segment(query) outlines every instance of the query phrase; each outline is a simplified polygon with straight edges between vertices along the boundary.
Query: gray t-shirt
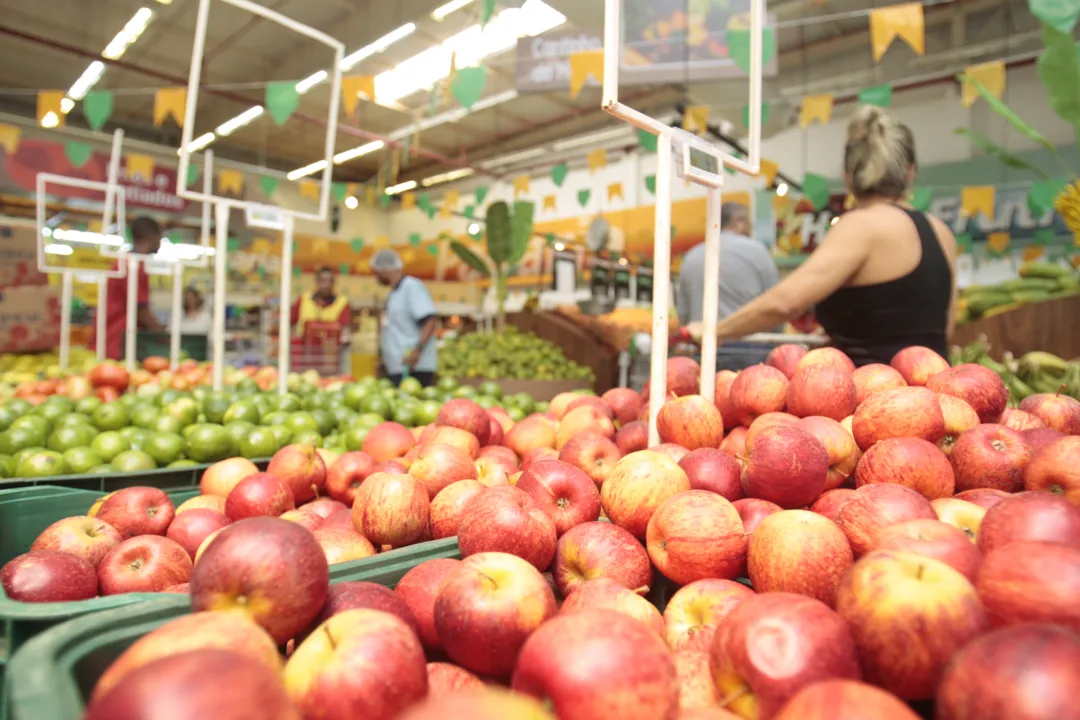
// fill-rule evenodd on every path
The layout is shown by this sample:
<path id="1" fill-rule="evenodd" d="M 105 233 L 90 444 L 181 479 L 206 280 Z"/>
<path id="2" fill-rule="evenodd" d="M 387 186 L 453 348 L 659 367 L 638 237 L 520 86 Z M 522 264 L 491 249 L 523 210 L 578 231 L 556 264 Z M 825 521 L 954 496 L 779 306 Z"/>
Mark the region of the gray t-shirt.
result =
<path id="1" fill-rule="evenodd" d="M 779 282 L 779 273 L 775 262 L 767 248 L 760 241 L 729 231 L 722 231 L 721 237 L 720 293 L 719 298 L 719 319 L 723 319 Z M 682 326 L 702 320 L 705 265 L 705 246 L 702 242 L 687 252 L 682 261 L 676 295 L 676 305 Z"/>
<path id="2" fill-rule="evenodd" d="M 423 321 L 437 314 L 432 299 L 422 281 L 405 275 L 388 296 L 382 318 L 382 326 L 380 342 L 380 352 L 387 374 L 395 375 L 403 373 L 405 355 L 418 345 Z M 435 372 L 437 363 L 436 344 L 433 336 L 423 349 L 414 370 L 422 372 Z"/>

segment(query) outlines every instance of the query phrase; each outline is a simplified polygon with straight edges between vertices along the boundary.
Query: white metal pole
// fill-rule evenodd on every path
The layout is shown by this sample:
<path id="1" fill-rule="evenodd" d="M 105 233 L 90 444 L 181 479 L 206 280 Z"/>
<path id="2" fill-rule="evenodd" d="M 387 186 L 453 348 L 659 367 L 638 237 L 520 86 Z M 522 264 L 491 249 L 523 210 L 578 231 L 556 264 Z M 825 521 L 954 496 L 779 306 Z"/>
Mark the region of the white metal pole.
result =
<path id="1" fill-rule="evenodd" d="M 221 390 L 223 385 L 223 366 L 225 342 L 226 280 L 227 243 L 229 226 L 229 205 L 224 202 L 218 202 L 215 206 L 216 240 L 214 268 L 213 297 L 212 352 L 213 371 L 212 378 L 214 390 Z"/>
<path id="2" fill-rule="evenodd" d="M 127 298 L 125 340 L 125 356 L 126 366 L 129 372 L 134 371 L 136 364 L 136 345 L 138 301 L 138 280 L 139 260 L 134 257 L 127 256 Z"/>
<path id="3" fill-rule="evenodd" d="M 286 215 L 284 219 L 280 291 L 278 338 L 278 371 L 279 375 L 278 390 L 280 395 L 285 395 L 288 391 L 288 375 L 290 371 L 291 331 L 291 307 L 294 221 L 292 215 Z"/>
<path id="4" fill-rule="evenodd" d="M 63 272 L 62 276 L 61 295 L 61 316 L 59 362 L 60 367 L 65 370 L 69 367 L 70 347 L 71 309 L 73 289 L 73 276 L 71 272 Z"/>
<path id="5" fill-rule="evenodd" d="M 183 295 L 183 280 L 184 266 L 178 261 L 174 266 L 173 273 L 170 330 L 170 366 L 173 371 L 177 370 L 179 365 L 181 344 L 181 321 L 183 313 L 182 299 Z"/>
<path id="6" fill-rule="evenodd" d="M 123 130 L 119 129 L 114 131 L 111 149 L 110 161 L 108 167 L 107 182 L 102 220 L 102 232 L 107 233 L 108 227 L 112 224 L 116 200 L 116 189 L 119 179 L 119 168 L 122 151 L 122 146 L 124 134 Z"/>
<path id="7" fill-rule="evenodd" d="M 666 375 L 669 329 L 671 228 L 671 201 L 673 158 L 672 138 L 669 133 L 663 132 L 658 135 L 654 240 L 653 320 L 650 377 L 649 418 L 649 447 L 660 443 L 656 420 L 666 395 Z"/>
<path id="8" fill-rule="evenodd" d="M 105 360 L 107 320 L 108 280 L 103 277 L 98 277 L 97 300 L 97 305 L 95 319 L 96 355 L 99 363 Z"/>
<path id="9" fill-rule="evenodd" d="M 720 232 L 721 190 L 717 188 L 708 187 L 707 192 L 703 309 L 703 335 L 701 347 L 701 367 L 700 394 L 711 401 L 714 397 L 717 353 L 717 340 L 715 331 L 718 315 L 720 284 L 721 241 Z"/>

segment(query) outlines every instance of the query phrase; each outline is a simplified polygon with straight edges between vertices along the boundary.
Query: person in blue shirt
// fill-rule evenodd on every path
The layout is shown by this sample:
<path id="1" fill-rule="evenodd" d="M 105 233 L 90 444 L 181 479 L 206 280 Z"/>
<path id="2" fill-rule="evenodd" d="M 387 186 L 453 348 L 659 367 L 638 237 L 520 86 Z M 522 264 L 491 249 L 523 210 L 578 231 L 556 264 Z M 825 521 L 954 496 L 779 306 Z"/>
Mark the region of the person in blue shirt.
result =
<path id="1" fill-rule="evenodd" d="M 380 356 L 387 375 L 396 386 L 406 376 L 415 378 L 425 387 L 435 384 L 436 346 L 434 337 L 438 322 L 433 301 L 422 281 L 404 274 L 402 260 L 394 250 L 383 248 L 372 257 L 371 268 L 379 284 L 391 288 L 382 315 L 380 339 Z"/>

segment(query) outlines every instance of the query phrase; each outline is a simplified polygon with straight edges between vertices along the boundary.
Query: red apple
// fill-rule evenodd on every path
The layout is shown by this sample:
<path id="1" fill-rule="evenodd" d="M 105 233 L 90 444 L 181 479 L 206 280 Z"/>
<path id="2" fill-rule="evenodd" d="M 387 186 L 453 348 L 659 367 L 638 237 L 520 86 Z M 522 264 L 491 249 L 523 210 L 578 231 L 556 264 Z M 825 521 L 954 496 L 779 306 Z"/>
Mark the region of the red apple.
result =
<path id="1" fill-rule="evenodd" d="M 741 479 L 744 493 L 749 497 L 764 499 L 786 508 L 796 508 L 808 506 L 822 494 L 829 470 L 829 456 L 823 444 L 810 434 L 794 426 L 780 424 L 768 427 L 750 440 L 747 446 L 747 456 Z"/>
<path id="2" fill-rule="evenodd" d="M 640 542 L 626 530 L 611 523 L 595 521 L 581 524 L 572 528 L 559 538 L 552 570 L 553 578 L 560 595 L 566 597 L 584 582 L 595 578 L 606 577 L 635 592 L 645 593 L 652 584 L 652 568 L 647 552 Z"/>
<path id="3" fill-rule="evenodd" d="M 544 460 L 557 460 L 560 453 L 552 448 L 536 448 L 523 457 L 520 467 L 520 471 L 524 471 L 536 462 Z"/>
<path id="4" fill-rule="evenodd" d="M 1013 542 L 986 553 L 979 571 L 976 586 L 986 610 L 995 626 L 1002 626 L 1033 622 L 1045 622 L 1063 626 L 1080 633 L 1080 605 L 1075 601 L 1080 595 L 1080 549 L 1052 542 Z"/>
<path id="5" fill-rule="evenodd" d="M 730 370 L 721 370 L 716 374 L 714 396 L 714 403 L 721 413 L 723 422 L 725 428 L 730 428 L 738 424 L 730 399 L 730 388 L 738 374 Z"/>
<path id="6" fill-rule="evenodd" d="M 390 474 L 405 474 L 409 471 L 402 463 L 395 461 L 389 461 L 382 463 L 378 463 L 372 468 L 372 472 L 369 474 L 385 473 Z"/>
<path id="7" fill-rule="evenodd" d="M 280 519 L 295 523 L 303 527 L 312 532 L 316 529 L 322 526 L 327 522 L 311 511 L 304 509 L 296 509 L 284 512 L 280 515 Z M 351 510 L 346 512 L 348 512 L 349 522 L 348 527 L 352 529 Z"/>
<path id="8" fill-rule="evenodd" d="M 461 564 L 459 560 L 446 558 L 436 558 L 421 563 L 410 570 L 402 577 L 395 589 L 395 593 L 406 605 L 416 620 L 419 635 L 426 649 L 431 652 L 441 652 L 442 648 L 434 622 L 434 605 L 438 591 L 444 579 Z"/>
<path id="9" fill-rule="evenodd" d="M 366 453 L 357 451 L 343 453 L 328 469 L 327 474 L 325 488 L 330 497 L 351 506 L 362 483 L 373 471 L 375 461 Z"/>
<path id="10" fill-rule="evenodd" d="M 810 510 L 821 515 L 834 522 L 836 521 L 839 511 L 846 502 L 855 495 L 855 490 L 848 488 L 836 488 L 827 491 L 811 506 Z"/>
<path id="11" fill-rule="evenodd" d="M 961 491 L 983 488 L 999 489 L 1011 493 L 1021 491 L 1024 486 L 1024 471 L 1032 456 L 1031 449 L 1020 433 L 1002 425 L 992 424 L 982 424 L 966 432 L 956 441 L 950 458 L 956 474 L 956 490 Z"/>
<path id="12" fill-rule="evenodd" d="M 396 616 L 407 624 L 415 633 L 419 634 L 419 625 L 415 617 L 402 597 L 389 588 L 373 582 L 359 581 L 348 581 L 331 585 L 325 602 L 320 612 L 308 628 L 304 635 L 299 638 L 301 640 L 333 616 L 347 610 L 358 609 L 379 610 Z"/>
<path id="13" fill-rule="evenodd" d="M 692 451 L 701 448 L 717 448 L 724 436 L 724 428 L 722 415 L 714 403 L 699 395 L 688 395 L 665 402 L 659 412 L 657 419 L 657 428 L 662 442 L 675 443 Z"/>
<path id="14" fill-rule="evenodd" d="M 690 490 L 690 484 L 685 472 L 672 460 L 660 453 L 647 450 L 629 454 L 619 461 L 601 490 L 602 507 L 606 517 L 614 523 L 628 530 L 637 538 L 644 539 L 650 518 L 663 501 L 681 492 Z"/>
<path id="15" fill-rule="evenodd" d="M 450 663 L 440 662 L 430 662 L 426 665 L 428 678 L 428 698 L 437 698 L 463 691 L 483 691 L 485 686 L 482 680 L 475 675 Z"/>
<path id="16" fill-rule="evenodd" d="M 911 488 L 928 499 L 948 497 L 953 494 L 955 483 L 953 469 L 944 453 L 935 445 L 920 438 L 890 438 L 876 443 L 867 450 L 857 465 L 855 475 L 857 489 L 872 484 L 896 484 Z"/>
<path id="17" fill-rule="evenodd" d="M 1020 432 L 1034 452 L 1064 436 L 1065 438 L 1065 434 L 1052 428 L 1046 427 L 1026 430 Z"/>
<path id="18" fill-rule="evenodd" d="M 557 534 L 556 523 L 529 494 L 516 487 L 505 486 L 490 489 L 472 499 L 464 508 L 458 528 L 458 544 L 463 558 L 478 554 L 495 552 L 512 554 L 525 560 L 541 572 L 546 570 L 554 557 Z M 590 480 L 587 486 L 596 491 Z"/>
<path id="19" fill-rule="evenodd" d="M 860 679 L 859 657 L 850 631 L 840 616 L 819 600 L 795 594 L 776 592 L 753 596 L 738 605 L 719 626 L 710 649 L 710 667 L 722 701 L 721 706 L 743 717 L 771 718 L 801 689 L 819 681 L 836 678 Z"/>
<path id="20" fill-rule="evenodd" d="M 747 560 L 749 578 L 756 591 L 796 593 L 818 599 L 831 607 L 834 603 L 837 584 L 854 562 L 852 552 L 844 533 L 831 521 L 813 512 L 801 510 L 785 510 L 765 517 L 750 537 Z"/>
<path id="21" fill-rule="evenodd" d="M 920 346 L 911 346 L 898 351 L 890 361 L 890 365 L 900 373 L 907 384 L 914 386 L 925 386 L 931 377 L 950 368 L 947 360 L 931 349 Z"/>
<path id="22" fill-rule="evenodd" d="M 1045 428 L 1046 426 L 1041 419 L 1031 413 L 1011 407 L 1006 407 L 999 420 L 1000 424 L 1019 432 L 1024 430 Z"/>
<path id="23" fill-rule="evenodd" d="M 102 596 L 136 592 L 159 592 L 170 586 L 188 581 L 192 573 L 192 560 L 187 551 L 175 541 L 155 535 L 144 535 L 125 540 L 111 550 L 97 567 Z"/>
<path id="24" fill-rule="evenodd" d="M 795 375 L 799 363 L 807 353 L 807 349 L 800 345 L 787 343 L 779 345 L 771 350 L 767 357 L 765 364 L 774 367 L 784 373 L 785 376 L 790 379 Z"/>
<path id="25" fill-rule="evenodd" d="M 940 520 L 962 531 L 970 542 L 974 543 L 986 511 L 983 507 L 957 497 L 933 499 L 931 505 Z"/>
<path id="26" fill-rule="evenodd" d="M 936 442 L 939 448 L 950 457 L 956 442 L 964 433 L 978 426 L 980 422 L 978 415 L 972 407 L 965 401 L 950 395 L 937 394 L 938 402 L 941 408 L 945 426 L 945 434 Z"/>
<path id="27" fill-rule="evenodd" d="M 446 426 L 455 427 L 469 432 L 475 436 L 481 446 L 486 445 L 490 435 L 490 420 L 483 408 L 471 400 L 463 398 L 447 401 L 441 408 L 436 418 L 435 424 L 439 426 Z"/>
<path id="28" fill-rule="evenodd" d="M 721 579 L 704 579 L 689 584 L 679 589 L 669 600 L 663 614 L 665 624 L 667 645 L 674 651 L 697 651 L 708 652 L 717 629 L 723 620 L 740 604 L 755 594 L 753 590 L 738 582 Z"/>
<path id="29" fill-rule="evenodd" d="M 404 547 L 421 539 L 428 527 L 430 512 L 429 491 L 422 482 L 411 475 L 377 473 L 370 476 L 363 484 L 352 508 L 352 518 L 355 529 L 377 546 Z"/>
<path id="30" fill-rule="evenodd" d="M 376 554 L 376 549 L 370 541 L 354 529 L 348 528 L 319 528 L 314 531 L 314 537 L 324 552 L 328 564 L 331 565 L 366 558 Z"/>
<path id="31" fill-rule="evenodd" d="M 446 720 L 450 718 L 467 718 L 471 720 L 506 720 L 510 718 L 517 720 L 555 720 L 554 716 L 546 710 L 544 706 L 534 699 L 493 686 L 486 686 L 482 691 L 464 690 L 439 697 L 429 694 L 429 699 L 415 706 L 401 716 L 398 720 Z"/>
<path id="32" fill-rule="evenodd" d="M 699 364 L 691 358 L 683 356 L 669 357 L 667 361 L 666 384 L 665 396 L 675 395 L 677 397 L 698 393 L 700 388 L 700 379 L 701 369 Z M 651 383 L 647 380 L 642 389 L 642 394 L 647 406 Z"/>
<path id="33" fill-rule="evenodd" d="M 477 459 L 474 464 L 475 479 L 485 487 L 494 487 L 511 484 L 509 478 L 520 472 L 517 462 L 510 463 L 505 458 L 488 456 Z"/>
<path id="34" fill-rule="evenodd" d="M 653 452 L 661 454 L 677 464 L 685 457 L 689 454 L 689 450 L 683 446 L 673 443 L 661 443 L 648 449 Z"/>
<path id="35" fill-rule="evenodd" d="M 856 407 L 856 392 L 851 371 L 830 364 L 816 363 L 799 369 L 790 381 L 787 397 L 787 411 L 797 417 L 822 416 L 839 421 L 853 413 Z"/>
<path id="36" fill-rule="evenodd" d="M 226 500 L 226 516 L 233 521 L 250 517 L 265 516 L 276 517 L 287 511 L 295 509 L 294 499 L 289 486 L 282 480 L 269 473 L 257 473 L 241 481 L 229 494 Z"/>
<path id="37" fill-rule="evenodd" d="M 829 458 L 829 469 L 825 484 L 826 491 L 838 488 L 846 483 L 853 474 L 861 456 L 861 453 L 850 432 L 834 419 L 821 416 L 811 416 L 800 419 L 795 426 L 816 438 L 825 448 Z"/>
<path id="38" fill-rule="evenodd" d="M 759 416 L 755 419 L 746 430 L 744 442 L 744 446 L 748 447 L 755 437 L 767 428 L 772 426 L 781 424 L 794 426 L 799 422 L 799 418 L 787 412 L 770 412 Z"/>
<path id="39" fill-rule="evenodd" d="M 236 610 L 257 622 L 281 645 L 292 638 L 314 619 L 326 599 L 329 583 L 329 569 L 324 553 L 312 533 L 296 524 L 275 518 L 258 517 L 242 520 L 220 530 L 204 551 L 191 575 L 192 609 L 197 612 L 205 610 Z"/>
<path id="40" fill-rule="evenodd" d="M 487 408 L 486 411 L 490 418 L 494 419 L 499 426 L 503 435 L 511 429 L 515 422 L 506 410 L 500 407 Z M 492 444 L 490 437 L 488 446 L 501 446 L 501 444 Z"/>
<path id="41" fill-rule="evenodd" d="M 518 557 L 503 552 L 484 552 L 466 558 L 444 579 L 437 593 L 434 606 L 435 627 L 442 646 L 453 661 L 465 669 L 478 674 L 505 677 L 513 670 L 521 647 L 534 631 L 557 613 L 555 597 L 546 580 L 532 564 Z"/>
<path id="42" fill-rule="evenodd" d="M 286 664 L 283 679 L 289 695 L 296 707 L 304 717 L 343 718 L 364 717 L 373 720 L 392 720 L 407 708 L 426 697 L 428 688 L 426 662 L 421 643 L 411 628 L 398 617 L 382 611 L 367 609 L 350 609 L 332 616 L 298 645 Z"/>
<path id="43" fill-rule="evenodd" d="M 478 476 L 476 463 L 463 451 L 453 446 L 442 444 L 432 444 L 424 447 L 421 451 L 420 457 L 413 462 L 409 469 L 409 474 L 421 481 L 428 491 L 429 499 L 433 499 L 442 489 L 455 482 L 468 479 L 476 480 Z"/>
<path id="44" fill-rule="evenodd" d="M 225 496 L 211 495 L 196 495 L 181 503 L 175 510 L 175 516 L 192 509 L 209 509 L 224 515 L 225 501 Z"/>
<path id="45" fill-rule="evenodd" d="M 621 454 L 625 455 L 648 448 L 648 422 L 636 420 L 622 426 L 617 432 L 614 441 Z M 572 439 L 570 444 L 574 443 Z"/>
<path id="46" fill-rule="evenodd" d="M 20 555 L 5 564 L 0 572 L 0 582 L 8 599 L 17 602 L 63 602 L 83 600 L 95 597 L 98 592 L 98 576 L 93 564 L 83 557 L 58 550 L 42 549 Z"/>
<path id="47" fill-rule="evenodd" d="M 111 494 L 102 504 L 95 517 L 99 520 L 106 522 L 118 531 L 122 538 L 129 538 L 139 535 L 164 535 L 175 514 L 175 508 L 169 496 L 161 489 L 150 487 L 137 486 L 122 489 Z"/>
<path id="48" fill-rule="evenodd" d="M 735 422 L 748 427 L 757 416 L 770 412 L 781 412 L 785 410 L 789 385 L 788 378 L 779 369 L 763 364 L 758 364 L 742 370 L 731 384 L 730 399 Z"/>
<path id="49" fill-rule="evenodd" d="M 616 422 L 621 426 L 634 422 L 640 412 L 643 403 L 639 394 L 630 388 L 614 388 L 604 393 L 601 398 L 609 407 L 612 411 Z"/>
<path id="50" fill-rule="evenodd" d="M 919 720 L 919 716 L 912 711 L 909 706 L 891 694 L 873 686 L 851 680 L 826 680 L 804 688 L 789 701 L 776 716 L 774 720 L 872 720 Z"/>
<path id="51" fill-rule="evenodd" d="M 501 422 L 492 415 L 490 410 L 487 410 L 490 428 L 488 441 L 485 447 L 492 446 L 500 447 L 503 441 L 505 434 Z M 508 414 L 506 419 L 509 419 Z"/>
<path id="52" fill-rule="evenodd" d="M 1075 697 L 1072 690 L 1080 685 L 1080 636 L 1061 627 L 1035 623 L 996 630 L 976 639 L 960 650 L 947 668 L 937 693 L 936 716 L 942 720 L 1022 720 L 1044 718 L 1068 718 L 1076 713 Z"/>
<path id="53" fill-rule="evenodd" d="M 204 495 L 215 495 L 224 499 L 236 484 L 246 477 L 260 471 L 258 467 L 248 459 L 239 457 L 234 457 L 214 463 L 203 474 L 200 481 L 200 492 Z"/>
<path id="54" fill-rule="evenodd" d="M 611 420 L 602 412 L 594 407 L 586 405 L 568 411 L 559 422 L 555 436 L 555 448 L 560 451 L 575 435 L 586 431 L 595 432 L 613 440 L 615 434 L 615 427 Z"/>
<path id="55" fill-rule="evenodd" d="M 570 439 L 559 453 L 558 460 L 570 464 L 582 471 L 592 480 L 597 488 L 601 487 L 623 454 L 614 441 L 598 433 L 584 432 Z"/>
<path id="56" fill-rule="evenodd" d="M 843 352 L 833 347 L 821 347 L 808 351 L 799 362 L 796 372 L 812 365 L 822 364 L 834 366 L 845 371 L 850 374 L 854 372 L 855 366 L 852 360 Z"/>
<path id="57" fill-rule="evenodd" d="M 928 500 L 912 489 L 897 484 L 874 484 L 859 488 L 837 513 L 836 523 L 846 536 L 856 557 L 860 557 L 871 550 L 878 534 L 883 529 L 903 521 L 921 518 L 935 520 L 937 516 Z"/>
<path id="58" fill-rule="evenodd" d="M 1080 436 L 1066 436 L 1046 445 L 1033 454 L 1023 476 L 1024 487 L 1029 490 L 1040 490 L 1064 497 L 1075 505 L 1080 506 Z"/>
<path id="59" fill-rule="evenodd" d="M 232 521 L 225 515 L 212 510 L 196 509 L 178 515 L 171 524 L 165 537 L 178 543 L 189 555 L 193 559 L 198 548 L 209 535 L 219 529 L 229 525 Z"/>
<path id="60" fill-rule="evenodd" d="M 705 578 L 722 578 L 733 579 L 739 576 L 745 566 L 747 554 L 747 541 L 739 513 L 728 500 L 712 492 L 701 490 L 690 490 L 667 499 L 656 510 L 649 522 L 647 530 L 647 551 L 656 568 L 675 583 L 681 585 Z"/>
<path id="61" fill-rule="evenodd" d="M 936 374 L 927 381 L 926 386 L 930 390 L 962 399 L 975 409 L 982 423 L 992 423 L 997 422 L 1008 404 L 1009 392 L 1000 376 L 992 370 L 978 364 L 969 363 L 954 367 Z"/>
<path id="62" fill-rule="evenodd" d="M 322 497 L 305 504 L 304 508 L 314 513 L 324 520 L 329 518 L 334 514 L 340 511 L 350 509 L 344 503 L 327 497 Z"/>
<path id="63" fill-rule="evenodd" d="M 387 421 L 379 424 L 370 429 L 364 441 L 361 449 L 375 462 L 382 462 L 392 460 L 403 456 L 416 444 L 416 440 L 410 430 L 403 425 Z"/>
<path id="64" fill-rule="evenodd" d="M 478 457 L 481 445 L 476 436 L 469 432 L 456 427 L 431 425 L 422 435 L 419 441 L 419 445 L 433 445 L 440 444 L 453 446 L 466 453 L 470 458 L 474 459 Z M 418 452 L 415 446 L 414 451 Z"/>
<path id="65" fill-rule="evenodd" d="M 985 555 L 1002 546 L 1016 542 L 1046 541 L 1058 543 L 1080 549 L 1080 509 L 1063 498 L 1050 493 L 1029 491 L 1017 494 L 1003 500 L 986 511 L 979 529 L 977 540 L 978 547 Z"/>
<path id="66" fill-rule="evenodd" d="M 962 574 L 940 561 L 905 551 L 877 550 L 860 559 L 838 587 L 836 609 L 854 635 L 865 678 L 904 699 L 914 700 L 932 698 L 946 665 L 955 652 L 987 629 L 988 619 L 975 588 Z"/>
<path id="67" fill-rule="evenodd" d="M 725 453 L 737 459 L 745 456 L 746 438 L 748 431 L 745 427 L 739 426 L 732 429 L 722 442 L 719 448 Z"/>
<path id="68" fill-rule="evenodd" d="M 459 523 L 465 507 L 474 497 L 486 490 L 485 486 L 474 480 L 463 480 L 451 484 L 445 488 L 431 501 L 430 510 L 430 526 L 433 539 L 439 539 L 456 536 Z"/>
<path id="69" fill-rule="evenodd" d="M 528 417 L 518 422 L 514 426 L 504 437 L 504 445 L 514 451 L 519 457 L 524 458 L 529 452 L 538 448 L 555 448 L 555 426 L 545 419 L 538 417 Z"/>
<path id="70" fill-rule="evenodd" d="M 902 437 L 918 437 L 934 444 L 944 436 L 946 428 L 938 396 L 932 391 L 919 387 L 887 389 L 873 394 L 856 409 L 852 422 L 852 433 L 860 449 L 865 452 L 869 447 L 880 440 Z"/>
<path id="71" fill-rule="evenodd" d="M 1080 401 L 1063 394 L 1038 393 L 1027 397 L 1019 405 L 1020 410 L 1031 413 L 1037 417 L 1048 427 L 1068 435 L 1080 435 Z"/>
<path id="72" fill-rule="evenodd" d="M 640 595 L 609 578 L 601 577 L 587 580 L 578 585 L 567 597 L 561 607 L 561 614 L 572 614 L 588 610 L 603 609 L 611 610 L 625 614 L 638 620 L 653 630 L 659 637 L 663 637 L 665 630 L 663 618 L 655 606 Z"/>
<path id="73" fill-rule="evenodd" d="M 561 419 L 568 411 L 570 404 L 581 397 L 581 395 L 571 391 L 559 393 L 549 401 L 549 412 L 554 415 L 555 419 Z"/>
<path id="74" fill-rule="evenodd" d="M 119 532 L 108 523 L 100 519 L 87 516 L 78 516 L 61 519 L 51 524 L 36 538 L 30 548 L 31 552 L 48 550 L 68 553 L 82 558 L 96 568 L 111 549 L 120 543 L 122 539 Z"/>
<path id="75" fill-rule="evenodd" d="M 860 404 L 873 394 L 883 390 L 901 387 L 905 387 L 907 384 L 900 372 L 888 365 L 877 363 L 873 363 L 855 369 L 852 375 L 852 380 L 855 386 L 856 396 L 856 404 Z"/>
<path id="76" fill-rule="evenodd" d="M 956 527 L 938 520 L 918 519 L 895 524 L 884 529 L 877 535 L 872 550 L 905 551 L 940 561 L 954 569 L 971 582 L 974 582 L 981 559 L 981 554 L 967 535 Z"/>
<path id="77" fill-rule="evenodd" d="M 673 654 L 679 686 L 679 718 L 682 719 L 687 711 L 699 709 L 716 709 L 721 699 L 709 669 L 709 654 L 705 651 L 687 650 Z"/>
<path id="78" fill-rule="evenodd" d="M 561 720 L 592 720 L 603 717 L 616 717 L 622 720 L 651 720 L 661 718 L 673 718 L 678 708 L 678 684 L 674 662 L 660 637 L 635 620 L 607 610 L 590 610 L 556 618 L 539 628 L 523 645 L 513 673 L 511 685 L 515 691 L 545 700 Z"/>
<path id="79" fill-rule="evenodd" d="M 208 648 L 167 656 L 149 663 L 131 672 L 108 693 L 90 703 L 83 717 L 87 720 L 121 720 L 158 717 L 167 712 L 180 717 L 222 720 L 245 720 L 251 717 L 253 708 L 258 708 L 259 720 L 296 720 L 299 715 L 286 693 L 283 681 L 276 672 L 232 650 Z"/>
<path id="80" fill-rule="evenodd" d="M 595 396 L 584 395 L 580 395 L 566 406 L 563 416 L 580 407 L 588 406 L 593 407 L 613 421 L 615 420 L 614 412 L 611 407 L 600 398 Z"/>
<path id="81" fill-rule="evenodd" d="M 292 444 L 279 449 L 271 459 L 266 472 L 282 480 L 292 492 L 295 503 L 302 504 L 316 497 L 324 489 L 326 480 L 326 466 L 312 445 Z"/>
<path id="82" fill-rule="evenodd" d="M 328 517 L 322 520 L 316 527 L 321 529 L 342 528 L 351 530 L 355 529 L 352 522 L 350 508 L 345 508 L 335 512 Z M 313 515 L 305 510 L 295 511 Z M 284 517 L 287 513 L 280 517 L 283 519 L 289 519 Z"/>
<path id="83" fill-rule="evenodd" d="M 1010 496 L 1010 494 L 1003 491 L 992 489 L 978 489 L 960 492 L 956 494 L 955 498 L 969 502 L 988 510 L 1002 500 Z"/>
<path id="84" fill-rule="evenodd" d="M 752 534 L 764 518 L 774 513 L 782 511 L 782 507 L 774 503 L 756 498 L 744 498 L 734 502 L 733 506 L 739 514 L 743 523 L 744 531 L 748 536 Z"/>
<path id="85" fill-rule="evenodd" d="M 516 487 L 530 496 L 536 503 L 554 522 L 559 536 L 578 524 L 597 520 L 600 513 L 600 493 L 592 479 L 582 471 L 569 463 L 556 460 L 548 460 L 532 464 L 517 481 Z"/>
<path id="86" fill-rule="evenodd" d="M 700 448 L 689 453 L 679 462 L 679 466 L 686 473 L 692 489 L 714 492 L 730 501 L 740 500 L 743 496 L 741 481 L 741 466 L 736 460 L 719 449 L 711 448 Z"/>

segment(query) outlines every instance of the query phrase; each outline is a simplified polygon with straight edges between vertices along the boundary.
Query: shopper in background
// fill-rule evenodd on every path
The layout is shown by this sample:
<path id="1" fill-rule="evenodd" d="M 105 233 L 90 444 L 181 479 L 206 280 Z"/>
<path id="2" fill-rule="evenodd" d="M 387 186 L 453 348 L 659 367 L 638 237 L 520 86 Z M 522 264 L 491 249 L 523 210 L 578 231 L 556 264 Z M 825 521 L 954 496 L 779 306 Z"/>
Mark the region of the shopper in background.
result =
<path id="1" fill-rule="evenodd" d="M 347 341 L 352 322 L 350 305 L 347 295 L 337 293 L 335 287 L 336 275 L 332 268 L 324 267 L 319 269 L 316 275 L 316 291 L 303 293 L 294 303 L 291 310 L 291 319 L 296 337 L 304 337 L 307 322 L 337 325 L 340 331 L 343 343 Z"/>
<path id="2" fill-rule="evenodd" d="M 751 236 L 753 231 L 747 206 L 736 203 L 724 203 L 721 208 L 721 236 L 722 256 L 719 279 L 720 290 L 718 319 L 722 320 L 778 283 L 779 275 L 775 261 L 765 245 Z M 701 322 L 703 314 L 703 296 L 705 288 L 705 246 L 700 243 L 687 252 L 681 263 L 676 296 L 676 305 L 682 326 Z M 769 350 L 761 346 L 728 344 L 719 354 L 717 368 L 737 370 L 764 361 Z"/>
<path id="3" fill-rule="evenodd" d="M 105 356 L 110 359 L 119 360 L 124 356 L 128 306 L 127 277 L 107 279 L 107 290 Z M 140 255 L 151 255 L 157 252 L 161 244 L 162 232 L 160 225 L 150 217 L 140 216 L 133 220 L 130 227 L 132 239 L 132 253 Z M 137 280 L 137 305 L 136 326 L 139 330 L 162 331 L 165 327 L 152 312 L 149 305 L 150 296 L 149 281 L 143 263 L 139 261 Z M 91 344 L 96 349 L 98 341 L 95 323 Z"/>
<path id="4" fill-rule="evenodd" d="M 380 353 L 386 374 L 397 386 L 405 376 L 415 377 L 425 387 L 434 384 L 436 365 L 436 345 L 434 337 L 438 322 L 433 301 L 422 281 L 404 274 L 402 260 L 392 249 L 381 249 L 373 256 L 371 267 L 379 283 L 390 288 L 382 316 L 380 340 Z"/>
<path id="5" fill-rule="evenodd" d="M 183 308 L 183 314 L 181 318 L 180 329 L 182 335 L 209 335 L 212 328 L 212 317 L 202 294 L 193 286 L 188 286 L 185 290 Z"/>
<path id="6" fill-rule="evenodd" d="M 742 337 L 783 323 L 815 305 L 817 317 L 834 346 L 848 354 L 856 364 L 887 363 L 902 347 L 924 345 L 945 356 L 955 323 L 955 273 L 956 241 L 947 224 L 913 208 L 905 201 L 917 170 L 914 140 L 911 130 L 880 107 L 864 106 L 849 121 L 844 158 L 844 179 L 855 201 L 854 208 L 840 217 L 821 244 L 802 265 L 771 290 L 728 316 L 714 329 L 720 341 Z M 704 330 L 698 322 L 690 330 L 698 338 Z"/>

